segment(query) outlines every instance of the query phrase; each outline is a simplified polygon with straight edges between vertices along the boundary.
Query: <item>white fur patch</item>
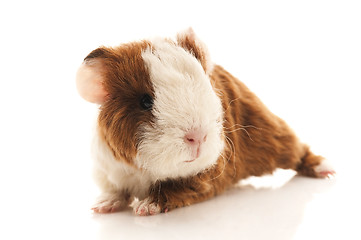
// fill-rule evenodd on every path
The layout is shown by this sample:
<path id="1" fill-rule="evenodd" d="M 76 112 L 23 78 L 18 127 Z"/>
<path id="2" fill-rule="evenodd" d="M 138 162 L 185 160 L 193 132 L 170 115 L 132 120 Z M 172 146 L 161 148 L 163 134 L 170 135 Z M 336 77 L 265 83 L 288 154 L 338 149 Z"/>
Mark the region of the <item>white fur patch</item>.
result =
<path id="1" fill-rule="evenodd" d="M 126 190 L 132 195 L 142 199 L 147 195 L 150 185 L 155 181 L 151 179 L 149 174 L 139 169 L 134 168 L 123 162 L 115 159 L 112 153 L 106 143 L 100 139 L 96 133 L 94 140 L 93 147 L 93 153 L 95 158 L 94 167 L 94 177 L 96 182 L 101 189 L 104 194 L 111 194 L 116 193 L 119 197 L 119 192 Z"/>
<path id="2" fill-rule="evenodd" d="M 142 140 L 139 145 L 136 163 L 140 168 L 146 170 L 153 178 L 160 179 L 182 177 L 193 175 L 213 165 L 217 160 L 223 148 L 223 141 L 221 140 L 222 122 L 218 121 L 222 118 L 223 112 L 221 102 L 213 90 L 209 78 L 205 73 L 201 65 L 194 56 L 182 48 L 166 40 L 159 39 L 152 41 L 152 47 L 141 53 L 149 73 L 155 93 L 155 97 L 152 112 L 155 117 L 154 125 L 146 124 L 142 125 Z M 191 151 L 184 141 L 184 135 L 193 128 L 201 129 L 207 133 L 207 140 L 202 146 L 200 157 L 192 162 L 184 162 L 192 160 Z"/>

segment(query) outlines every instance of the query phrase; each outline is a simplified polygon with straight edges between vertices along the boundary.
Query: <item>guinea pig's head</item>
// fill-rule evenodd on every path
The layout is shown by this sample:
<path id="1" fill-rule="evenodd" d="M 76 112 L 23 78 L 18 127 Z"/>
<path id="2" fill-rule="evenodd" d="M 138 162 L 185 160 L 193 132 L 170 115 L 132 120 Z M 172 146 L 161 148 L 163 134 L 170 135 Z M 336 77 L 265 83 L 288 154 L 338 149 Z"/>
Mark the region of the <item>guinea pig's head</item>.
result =
<path id="1" fill-rule="evenodd" d="M 77 87 L 80 94 L 84 99 L 101 105 L 98 120 L 98 132 L 101 137 L 108 145 L 117 160 L 126 162 L 135 167 L 147 172 L 157 179 L 184 177 L 190 176 L 206 169 L 215 164 L 220 155 L 223 148 L 222 126 L 223 116 L 221 101 L 213 89 L 209 76 L 212 70 L 211 64 L 206 47 L 198 39 L 190 28 L 187 32 L 178 34 L 176 41 L 168 39 L 160 39 L 124 44 L 114 48 L 102 47 L 95 50 L 86 57 L 77 74 Z"/>

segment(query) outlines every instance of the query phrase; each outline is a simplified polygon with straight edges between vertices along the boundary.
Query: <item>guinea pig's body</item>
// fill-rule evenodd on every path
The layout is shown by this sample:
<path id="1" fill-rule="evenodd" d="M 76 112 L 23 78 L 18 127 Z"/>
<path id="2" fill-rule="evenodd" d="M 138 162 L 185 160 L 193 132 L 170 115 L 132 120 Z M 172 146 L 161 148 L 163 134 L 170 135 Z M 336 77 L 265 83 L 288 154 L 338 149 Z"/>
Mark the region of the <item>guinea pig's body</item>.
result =
<path id="1" fill-rule="evenodd" d="M 94 176 L 103 193 L 92 210 L 102 213 L 118 211 L 130 205 L 136 214 L 141 215 L 155 214 L 205 200 L 222 192 L 244 178 L 271 173 L 277 168 L 292 169 L 303 175 L 314 177 L 325 177 L 335 172 L 324 162 L 322 157 L 314 155 L 307 146 L 301 143 L 285 122 L 270 112 L 248 88 L 218 65 L 212 65 L 205 45 L 197 39 L 192 30 L 178 35 L 177 40 L 161 39 L 124 44 L 115 48 L 98 48 L 88 55 L 78 72 L 77 83 L 80 95 L 87 100 L 101 105 L 97 125 L 97 131 L 93 147 L 95 160 Z"/>

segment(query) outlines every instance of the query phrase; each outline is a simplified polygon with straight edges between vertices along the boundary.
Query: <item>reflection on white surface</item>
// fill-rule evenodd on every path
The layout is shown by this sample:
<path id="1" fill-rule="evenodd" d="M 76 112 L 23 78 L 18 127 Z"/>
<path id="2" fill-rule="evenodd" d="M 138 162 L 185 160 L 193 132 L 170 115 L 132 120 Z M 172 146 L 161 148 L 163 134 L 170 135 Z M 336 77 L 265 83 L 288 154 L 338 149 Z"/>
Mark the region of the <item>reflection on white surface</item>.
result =
<path id="1" fill-rule="evenodd" d="M 126 238 L 135 239 L 156 239 L 160 238 L 165 239 L 218 239 L 222 238 L 231 239 L 303 239 L 315 236 L 328 237 L 342 236 L 343 232 L 338 232 L 340 221 L 332 217 L 334 210 L 333 205 L 337 204 L 336 199 L 327 199 L 327 196 L 337 189 L 337 180 L 319 180 L 297 177 L 292 179 L 281 188 L 268 187 L 256 189 L 251 185 L 237 187 L 220 196 L 205 202 L 173 211 L 166 214 L 148 217 L 136 217 L 131 215 L 130 211 L 126 212 L 108 215 L 94 215 L 93 219 L 99 226 L 97 234 L 102 237 L 106 236 L 110 239 Z M 326 198 L 327 202 L 320 202 Z"/>
<path id="2" fill-rule="evenodd" d="M 275 175 L 243 181 L 240 185 L 220 195 L 205 202 L 182 208 L 163 214 L 147 217 L 134 216 L 130 209 L 123 212 L 108 214 L 92 214 L 89 209 L 94 193 L 82 190 L 76 191 L 77 186 L 68 185 L 62 190 L 52 190 L 45 194 L 40 195 L 44 199 L 26 197 L 20 201 L 16 199 L 17 205 L 6 209 L 2 214 L 6 228 L 1 234 L 7 234 L 5 239 L 22 239 L 32 236 L 42 239 L 209 239 L 311 239 L 319 238 L 326 239 L 340 239 L 346 235 L 351 239 L 357 239 L 360 235 L 357 231 L 358 222 L 353 220 L 360 212 L 359 203 L 361 199 L 357 191 L 351 191 L 348 187 L 353 179 L 342 176 L 329 180 L 307 178 L 298 176 L 292 177 L 293 173 L 286 171 L 278 171 Z M 20 197 L 18 192 L 15 196 Z"/>
<path id="3" fill-rule="evenodd" d="M 99 230 L 102 235 L 108 232 L 120 236 L 124 233 L 123 229 L 134 229 L 125 233 L 125 237 L 131 235 L 141 238 L 139 231 L 134 231 L 136 226 L 141 227 L 143 236 L 154 236 L 154 238 L 159 234 L 165 235 L 170 238 L 185 239 L 193 237 L 207 239 L 216 239 L 222 236 L 233 239 L 238 239 L 242 237 L 255 237 L 260 240 L 271 234 L 279 234 L 280 239 L 288 239 L 294 235 L 300 222 L 302 222 L 305 205 L 312 199 L 312 194 L 320 192 L 319 186 L 314 188 L 305 188 L 310 191 L 297 191 L 297 184 L 307 184 L 307 180 L 303 179 L 295 179 L 283 189 L 263 189 L 255 190 L 250 185 L 233 189 L 220 196 L 200 204 L 173 211 L 169 213 L 151 217 L 140 218 L 131 216 L 127 214 L 114 214 L 109 222 L 101 218 L 105 216 L 95 217 L 96 221 L 102 226 Z M 126 223 L 125 228 L 119 228 L 118 222 Z M 291 200 L 288 195 L 295 196 Z"/>

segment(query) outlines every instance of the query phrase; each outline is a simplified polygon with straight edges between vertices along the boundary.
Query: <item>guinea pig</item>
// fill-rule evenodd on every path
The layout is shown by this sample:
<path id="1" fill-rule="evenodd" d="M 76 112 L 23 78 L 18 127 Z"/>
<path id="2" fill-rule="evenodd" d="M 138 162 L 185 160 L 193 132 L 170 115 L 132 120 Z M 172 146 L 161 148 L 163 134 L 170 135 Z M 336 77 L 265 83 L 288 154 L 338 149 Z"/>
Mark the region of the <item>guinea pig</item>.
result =
<path id="1" fill-rule="evenodd" d="M 136 215 L 153 215 L 206 200 L 224 191 L 245 178 L 270 174 L 277 168 L 296 170 L 298 174 L 313 177 L 325 178 L 336 173 L 324 158 L 311 152 L 308 146 L 300 142 L 294 133 L 284 121 L 272 113 L 244 84 L 218 65 L 212 63 L 207 47 L 197 37 L 191 28 L 178 34 L 175 39 L 158 38 L 128 43 L 115 47 L 101 47 L 91 52 L 84 60 L 77 73 L 76 81 L 79 94 L 86 100 L 100 105 L 93 148 L 94 162 L 94 177 L 102 193 L 92 210 L 98 213 L 108 213 L 123 210 L 130 206 Z"/>

